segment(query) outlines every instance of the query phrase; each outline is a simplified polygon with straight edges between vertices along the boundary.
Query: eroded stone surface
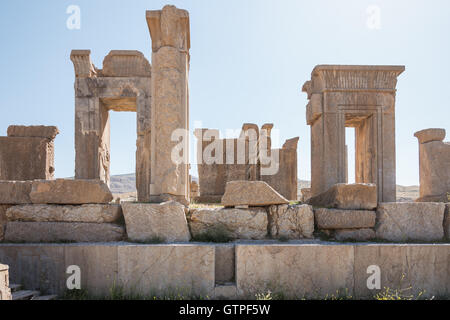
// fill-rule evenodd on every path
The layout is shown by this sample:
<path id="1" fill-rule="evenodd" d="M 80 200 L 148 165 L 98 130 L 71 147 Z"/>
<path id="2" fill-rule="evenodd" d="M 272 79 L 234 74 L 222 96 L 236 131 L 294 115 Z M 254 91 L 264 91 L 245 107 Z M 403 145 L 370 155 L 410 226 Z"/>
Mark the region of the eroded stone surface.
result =
<path id="1" fill-rule="evenodd" d="M 57 179 L 58 180 L 51 181 L 37 180 L 32 182 L 32 189 L 30 195 L 31 201 L 35 204 L 89 204 L 108 203 L 114 199 L 107 185 L 103 181 L 97 180 L 79 180 Z"/>
<path id="2" fill-rule="evenodd" d="M 377 238 L 393 241 L 420 240 L 427 241 L 440 240 L 444 237 L 443 227 L 445 204 L 441 203 L 381 203 L 377 210 L 377 219 L 376 232 Z"/>
<path id="3" fill-rule="evenodd" d="M 6 214 L 8 221 L 42 222 L 77 222 L 100 223 L 110 223 L 119 221 L 123 217 L 121 206 L 117 204 L 92 204 L 75 206 L 71 205 L 41 205 L 20 205 L 9 208 Z"/>
<path id="4" fill-rule="evenodd" d="M 335 185 L 325 192 L 317 196 L 310 198 L 308 203 L 315 206 L 333 208 L 344 209 L 367 210 L 371 210 L 377 208 L 377 187 L 373 184 L 347 184 L 341 183 Z"/>
<path id="5" fill-rule="evenodd" d="M 334 230 L 333 234 L 335 239 L 339 241 L 344 241 L 348 240 L 357 241 L 367 241 L 372 240 L 376 238 L 376 234 L 374 230 L 372 229 L 366 228 L 363 228 L 359 229 L 342 229 Z"/>
<path id="6" fill-rule="evenodd" d="M 429 129 L 416 132 L 415 136 L 419 139 L 420 191 L 420 198 L 415 201 L 420 202 L 448 202 L 450 194 L 450 142 L 443 142 L 445 135 L 445 129 Z"/>
<path id="7" fill-rule="evenodd" d="M 288 205 L 281 205 L 277 206 L 271 206 L 269 209 L 269 228 L 271 236 L 275 238 L 284 237 L 291 239 L 312 238 L 314 230 L 314 213 L 312 207 L 308 205 L 296 205 L 292 206 Z"/>
<path id="8" fill-rule="evenodd" d="M 127 230 L 128 238 L 133 241 L 149 241 L 156 238 L 159 238 L 169 242 L 180 241 L 190 241 L 190 235 L 185 213 L 184 206 L 174 201 L 157 204 L 131 203 L 123 203 L 122 206 Z"/>
<path id="9" fill-rule="evenodd" d="M 32 187 L 32 181 L 0 181 L 0 204 L 27 204 L 31 203 L 30 194 Z"/>
<path id="10" fill-rule="evenodd" d="M 443 141 L 445 137 L 446 133 L 445 129 L 437 128 L 429 128 L 431 129 L 427 129 L 416 132 L 414 135 L 419 141 L 420 144 L 426 143 L 434 141 Z"/>
<path id="11" fill-rule="evenodd" d="M 125 235 L 125 228 L 116 224 L 104 223 L 96 223 L 40 222 L 22 222 L 12 221 L 7 223 L 5 237 L 5 242 L 29 242 L 31 243 L 40 242 L 103 242 L 122 241 Z"/>
<path id="12" fill-rule="evenodd" d="M 14 136 L 12 137 L 0 137 L 0 180 L 18 180 L 53 179 L 55 169 L 54 164 L 54 141 L 49 139 L 40 137 L 22 137 Z"/>
<path id="13" fill-rule="evenodd" d="M 225 193 L 222 199 L 222 205 L 228 207 L 245 205 L 252 206 L 267 206 L 279 204 L 286 204 L 290 202 L 282 196 L 266 183 L 262 181 L 232 181 L 227 183 Z"/>
<path id="14" fill-rule="evenodd" d="M 302 298 L 323 298 L 327 295 L 335 294 L 339 290 L 348 289 L 347 294 L 352 295 L 353 291 L 353 246 L 337 245 L 248 245 L 238 245 L 236 247 L 236 274 L 238 293 L 247 298 L 254 299 L 256 293 L 265 293 L 269 290 L 273 293 L 281 293 L 286 297 L 301 299 Z"/>
<path id="15" fill-rule="evenodd" d="M 118 246 L 118 254 L 119 284 L 126 293 L 148 295 L 150 291 L 153 294 L 163 296 L 181 296 L 185 298 L 192 297 L 196 295 L 203 297 L 214 295 L 214 250 L 214 246 L 189 244 L 178 245 L 160 245 L 146 246 L 138 245 Z"/>
<path id="16" fill-rule="evenodd" d="M 188 84 L 189 64 L 190 35 L 189 14 L 186 10 L 178 9 L 174 6 L 167 5 L 161 10 L 147 11 L 146 18 L 152 40 L 151 108 L 151 171 L 150 202 L 159 202 L 165 199 L 175 200 L 184 204 L 189 203 L 189 136 L 185 136 L 184 130 L 188 131 L 189 117 L 189 88 Z M 180 140 L 183 144 L 183 155 L 173 159 L 174 150 L 180 150 Z M 174 139 L 174 133 L 179 135 Z"/>
<path id="17" fill-rule="evenodd" d="M 266 209 L 240 209 L 234 208 L 236 209 L 202 209 L 192 210 L 189 216 L 189 225 L 193 237 L 196 237 L 209 231 L 213 231 L 219 228 L 224 228 L 229 236 L 235 239 L 264 239 L 267 235 L 268 219 Z"/>
<path id="18" fill-rule="evenodd" d="M 25 126 L 13 125 L 8 127 L 7 132 L 8 137 L 37 137 L 46 138 L 52 140 L 59 134 L 59 129 L 55 126 Z"/>
<path id="19" fill-rule="evenodd" d="M 375 211 L 359 210 L 328 209 L 324 208 L 318 208 L 314 210 L 315 216 L 315 220 L 318 228 L 323 229 L 342 229 L 365 228 L 371 228 L 375 226 L 376 216 Z"/>

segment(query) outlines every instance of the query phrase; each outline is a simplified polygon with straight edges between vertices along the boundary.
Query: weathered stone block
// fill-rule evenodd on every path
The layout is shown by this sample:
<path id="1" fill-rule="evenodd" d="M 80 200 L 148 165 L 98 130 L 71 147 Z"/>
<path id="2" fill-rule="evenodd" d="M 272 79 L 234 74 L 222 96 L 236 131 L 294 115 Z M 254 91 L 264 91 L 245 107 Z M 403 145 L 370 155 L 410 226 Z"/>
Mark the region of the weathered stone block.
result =
<path id="1" fill-rule="evenodd" d="M 80 180 L 58 179 L 53 181 L 49 181 L 39 180 L 33 181 L 32 188 L 30 195 L 31 201 L 35 204 L 89 204 L 108 203 L 114 199 L 107 185 L 103 181 L 97 180 Z"/>
<path id="2" fill-rule="evenodd" d="M 0 180 L 23 180 L 46 179 L 52 179 L 55 171 L 54 164 L 54 145 L 53 141 L 46 138 L 34 137 L 0 137 Z"/>
<path id="3" fill-rule="evenodd" d="M 123 240 L 125 233 L 124 227 L 114 224 L 104 223 L 100 224 L 96 223 L 79 223 L 57 222 L 21 222 L 13 221 L 7 223 L 5 237 L 5 242 L 28 242 L 32 243 L 41 242 L 104 242 L 119 241 Z"/>
<path id="4" fill-rule="evenodd" d="M 185 213 L 184 206 L 176 202 L 169 202 L 158 204 L 130 203 L 123 203 L 122 206 L 127 230 L 128 238 L 134 241 L 148 241 L 157 238 L 161 238 L 168 242 L 181 241 L 190 241 L 190 235 Z"/>
<path id="5" fill-rule="evenodd" d="M 8 137 L 37 137 L 44 138 L 52 140 L 55 139 L 59 132 L 58 128 L 55 126 L 24 126 L 12 125 L 8 127 L 7 132 Z"/>
<path id="6" fill-rule="evenodd" d="M 27 204 L 31 203 L 30 194 L 32 187 L 32 181 L 0 181 L 0 204 Z"/>
<path id="7" fill-rule="evenodd" d="M 336 184 L 327 191 L 317 196 L 310 198 L 309 203 L 314 206 L 343 209 L 370 210 L 377 208 L 377 189 L 375 184 L 346 184 L 342 183 L 340 184 Z"/>
<path id="8" fill-rule="evenodd" d="M 99 223 L 110 223 L 119 221 L 123 216 L 121 206 L 117 204 L 92 204 L 75 206 L 73 205 L 41 205 L 21 205 L 12 207 L 7 211 L 6 216 L 9 221 L 40 222 L 76 222 Z"/>
<path id="9" fill-rule="evenodd" d="M 290 239 L 312 238 L 314 230 L 314 213 L 312 207 L 308 205 L 296 205 L 292 206 L 288 205 L 279 205 L 269 207 L 269 225 L 270 235 L 275 238 L 282 237 L 286 237 Z"/>
<path id="10" fill-rule="evenodd" d="M 202 209 L 192 210 L 189 216 L 189 224 L 192 235 L 194 238 L 207 232 L 216 230 L 220 227 L 226 231 L 227 235 L 234 239 L 264 239 L 267 235 L 268 219 L 266 209 L 236 209 L 229 208 L 231 209 Z"/>
<path id="11" fill-rule="evenodd" d="M 353 274 L 353 258 L 354 248 L 350 245 L 320 245 L 316 244 L 298 245 L 293 244 L 277 245 L 244 245 L 236 244 L 236 274 L 238 294 L 254 300 L 256 294 L 267 293 L 268 289 L 273 293 L 282 293 L 285 297 L 294 298 L 323 298 L 327 295 L 336 295 L 339 290 L 348 290 L 347 294 L 352 296 L 354 283 Z"/>
<path id="12" fill-rule="evenodd" d="M 339 241 L 353 240 L 354 241 L 368 241 L 376 238 L 376 234 L 374 230 L 372 229 L 366 228 L 362 228 L 360 229 L 342 229 L 334 230 L 333 235 L 334 233 L 334 238 Z"/>
<path id="13" fill-rule="evenodd" d="M 0 264 L 0 301 L 5 300 L 11 300 L 11 292 L 9 286 L 9 269 L 8 265 Z"/>
<path id="14" fill-rule="evenodd" d="M 318 208 L 314 210 L 316 224 L 319 229 L 343 229 L 366 228 L 371 228 L 375 226 L 376 219 L 376 215 L 375 211 L 359 210 L 325 209 L 327 208 Z"/>
<path id="15" fill-rule="evenodd" d="M 450 244 L 399 244 L 395 245 L 383 244 L 369 244 L 354 245 L 354 296 L 361 299 L 371 299 L 377 294 L 389 288 L 391 293 L 398 291 L 404 297 L 410 296 L 424 298 L 433 298 L 445 297 L 450 294 Z M 369 289 L 367 285 L 368 279 L 374 269 L 368 269 L 372 266 L 378 266 L 380 269 L 380 290 L 374 289 Z"/>
<path id="16" fill-rule="evenodd" d="M 290 202 L 282 196 L 265 182 L 261 181 L 232 181 L 227 183 L 225 193 L 222 199 L 222 205 L 229 207 L 246 205 L 251 206 L 267 206 L 279 204 L 287 204 Z"/>
<path id="17" fill-rule="evenodd" d="M 112 50 L 105 58 L 103 62 L 103 67 L 101 75 L 105 77 L 151 77 L 151 67 L 148 61 L 141 52 L 137 51 L 129 50 Z"/>
<path id="18" fill-rule="evenodd" d="M 151 294 L 158 295 L 179 295 L 186 298 L 198 295 L 202 297 L 212 297 L 214 293 L 214 259 L 215 253 L 214 246 L 208 245 L 174 244 L 176 245 L 127 245 L 118 247 L 118 254 L 119 286 L 123 287 L 126 293 L 140 294 L 147 295 Z"/>
<path id="19" fill-rule="evenodd" d="M 420 198 L 415 201 L 420 202 L 448 202 L 450 194 L 450 142 L 443 142 L 445 135 L 445 129 L 429 129 L 416 132 L 415 136 L 419 139 L 420 188 Z"/>
<path id="20" fill-rule="evenodd" d="M 442 240 L 444 233 L 443 228 L 445 205 L 444 203 L 381 203 L 377 210 L 377 219 L 376 232 L 377 238 L 393 241 L 417 240 L 428 241 Z"/>
<path id="21" fill-rule="evenodd" d="M 419 141 L 420 144 L 422 144 L 434 141 L 443 141 L 446 135 L 446 133 L 445 129 L 437 128 L 429 128 L 431 129 L 427 129 L 416 132 L 414 135 Z"/>

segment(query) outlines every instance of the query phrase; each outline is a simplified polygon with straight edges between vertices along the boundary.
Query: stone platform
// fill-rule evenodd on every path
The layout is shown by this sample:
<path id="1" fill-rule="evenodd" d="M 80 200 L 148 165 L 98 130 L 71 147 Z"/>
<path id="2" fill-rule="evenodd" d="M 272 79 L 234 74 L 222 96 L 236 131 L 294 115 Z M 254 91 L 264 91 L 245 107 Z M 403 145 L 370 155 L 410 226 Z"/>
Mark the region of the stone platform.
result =
<path id="1" fill-rule="evenodd" d="M 161 295 L 175 292 L 187 296 L 191 295 L 213 298 L 230 291 L 237 295 L 231 297 L 254 299 L 256 294 L 266 293 L 268 289 L 275 293 L 282 292 L 285 297 L 306 298 L 323 298 L 327 295 L 335 295 L 339 292 L 357 299 L 372 298 L 379 290 L 367 289 L 367 281 L 371 274 L 367 271 L 369 266 L 377 265 L 380 269 L 381 288 L 400 289 L 411 287 L 407 294 L 416 295 L 423 292 L 423 297 L 450 297 L 450 244 L 333 243 L 314 240 L 302 240 L 283 243 L 276 241 L 240 241 L 228 244 L 187 243 L 142 245 L 121 242 L 113 243 L 77 244 L 0 244 L 0 262 L 10 265 L 10 282 L 19 282 L 31 289 L 38 289 L 42 292 L 60 294 L 64 292 L 68 275 L 65 270 L 73 264 L 81 268 L 81 287 L 93 295 L 108 295 L 112 287 L 122 287 L 125 291 L 147 295 Z"/>

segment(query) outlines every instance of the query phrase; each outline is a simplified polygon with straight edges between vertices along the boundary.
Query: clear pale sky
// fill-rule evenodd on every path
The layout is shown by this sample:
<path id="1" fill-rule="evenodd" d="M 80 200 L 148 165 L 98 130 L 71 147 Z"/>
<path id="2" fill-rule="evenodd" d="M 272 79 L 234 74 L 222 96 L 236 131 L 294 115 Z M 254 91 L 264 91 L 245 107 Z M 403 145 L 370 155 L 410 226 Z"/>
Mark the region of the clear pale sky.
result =
<path id="1" fill-rule="evenodd" d="M 300 0 L 182 0 L 169 2 L 156 0 L 39 0 L 2 0 L 0 14 L 2 47 L 0 51 L 1 77 L 0 135 L 5 135 L 9 124 L 39 125 L 57 125 L 61 133 L 56 138 L 56 177 L 74 176 L 74 70 L 69 58 L 71 49 L 91 49 L 94 64 L 101 69 L 104 56 L 112 49 L 138 50 L 151 60 L 151 41 L 145 18 L 145 10 L 161 9 L 165 4 L 173 4 L 190 12 L 191 29 L 190 110 L 191 130 L 199 120 L 204 128 L 239 129 L 244 122 L 262 123 L 271 122 L 280 130 L 281 144 L 288 138 L 299 136 L 299 179 L 310 179 L 310 131 L 305 119 L 306 94 L 301 92 L 302 84 L 309 79 L 314 66 L 320 64 L 359 64 L 406 65 L 406 70 L 399 78 L 397 89 L 396 120 L 397 184 L 418 185 L 418 142 L 413 136 L 415 131 L 431 127 L 444 128 L 450 133 L 450 0 L 343 0 L 339 1 L 329 0 L 306 1 Z M 111 128 L 111 174 L 134 173 L 135 160 L 136 114 L 112 112 Z M 81 11 L 80 30 L 69 30 L 65 24 L 69 16 L 66 12 L 69 5 L 78 5 Z M 370 6 L 379 7 L 379 23 L 373 23 L 373 12 Z M 353 153 L 353 139 L 349 138 L 349 154 Z M 350 159 L 350 178 L 353 169 Z"/>

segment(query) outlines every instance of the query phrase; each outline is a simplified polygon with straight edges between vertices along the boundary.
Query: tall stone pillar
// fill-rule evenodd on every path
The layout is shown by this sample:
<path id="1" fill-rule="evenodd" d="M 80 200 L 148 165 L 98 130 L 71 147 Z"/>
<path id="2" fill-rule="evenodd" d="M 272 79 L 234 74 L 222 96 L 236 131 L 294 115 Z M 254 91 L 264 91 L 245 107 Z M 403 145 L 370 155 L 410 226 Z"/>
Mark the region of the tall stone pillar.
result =
<path id="1" fill-rule="evenodd" d="M 109 184 L 110 178 L 109 164 L 110 162 L 110 144 L 109 115 L 108 110 L 103 104 L 97 93 L 95 78 L 97 72 L 90 59 L 90 50 L 73 50 L 71 54 L 71 59 L 74 64 L 76 76 L 75 85 L 75 147 L 76 151 L 75 166 L 75 179 L 100 179 Z"/>
<path id="2" fill-rule="evenodd" d="M 146 16 L 152 42 L 152 77 L 151 81 L 152 105 L 151 172 L 150 201 L 155 202 L 174 200 L 187 204 L 189 200 L 189 166 L 188 162 L 189 156 L 188 152 L 189 142 L 189 101 L 188 84 L 190 39 L 189 16 L 188 11 L 179 9 L 174 6 L 165 6 L 162 10 L 152 11 L 147 11 Z M 181 130 L 185 131 L 183 142 L 174 139 L 174 135 L 178 137 Z M 184 161 L 174 161 L 173 155 L 183 157 Z M 182 151 L 178 151 L 181 147 Z"/>

